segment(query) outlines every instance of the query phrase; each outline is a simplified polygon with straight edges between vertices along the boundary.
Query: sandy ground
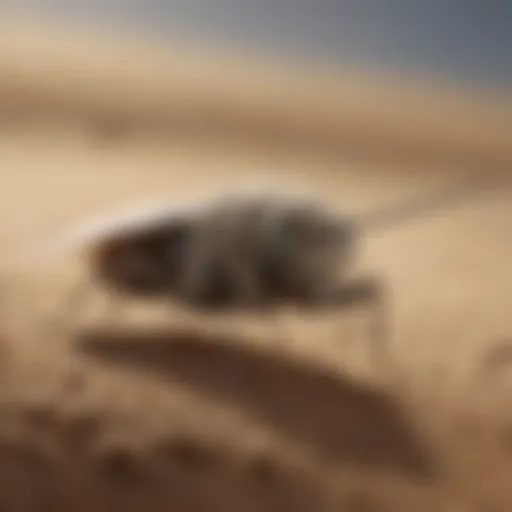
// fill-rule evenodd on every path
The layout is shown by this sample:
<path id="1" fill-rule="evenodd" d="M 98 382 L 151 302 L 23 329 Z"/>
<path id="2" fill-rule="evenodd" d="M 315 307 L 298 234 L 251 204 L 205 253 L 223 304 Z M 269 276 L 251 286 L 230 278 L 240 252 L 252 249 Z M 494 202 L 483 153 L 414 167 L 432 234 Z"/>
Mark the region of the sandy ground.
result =
<path id="1" fill-rule="evenodd" d="M 171 311 L 152 312 L 135 305 L 115 333 L 102 333 L 69 340 L 45 334 L 41 323 L 17 303 L 6 321 L 12 334 L 5 341 L 2 437 L 4 450 L 1 501 L 5 510 L 70 510 L 102 510 L 109 506 L 127 510 L 382 510 L 383 504 L 391 510 L 471 510 L 470 503 L 478 499 L 483 509 L 497 499 L 504 511 L 512 495 L 502 479 L 511 460 L 487 425 L 482 434 L 477 425 L 496 422 L 490 411 L 504 413 L 485 396 L 475 404 L 473 375 L 488 348 L 511 337 L 512 281 L 506 271 L 512 253 L 510 189 L 503 188 L 364 240 L 358 270 L 381 279 L 388 291 L 392 355 L 406 373 L 407 384 L 388 390 L 389 369 L 370 366 L 367 312 L 309 317 L 289 312 L 279 332 L 268 319 L 186 319 Z M 49 130 L 4 132 L 0 143 L 3 175 L 1 228 L 5 268 L 14 268 L 20 248 L 32 247 L 88 216 L 154 199 L 182 199 L 263 173 L 286 186 L 299 184 L 335 204 L 357 213 L 445 185 L 459 176 L 444 169 L 378 169 L 349 162 L 333 165 L 291 156 L 276 158 L 265 153 L 190 142 L 164 146 L 141 139 L 100 147 L 77 132 Z M 45 306 L 61 287 L 64 267 L 54 267 L 30 286 L 31 306 Z M 461 404 L 465 415 L 470 404 L 472 432 L 459 425 Z"/>
<path id="2" fill-rule="evenodd" d="M 512 281 L 508 270 L 512 254 L 512 210 L 510 178 L 505 174 L 500 185 L 476 197 L 364 239 L 354 272 L 375 277 L 386 292 L 386 320 L 390 328 L 388 349 L 397 369 L 373 361 L 368 328 L 371 310 L 309 315 L 290 310 L 277 319 L 250 317 L 189 317 L 176 310 L 132 304 L 115 331 L 79 331 L 72 338 L 51 333 L 40 315 L 60 314 L 74 261 L 64 261 L 42 271 L 18 275 L 21 259 L 75 223 L 95 215 L 147 201 L 185 199 L 250 178 L 265 177 L 278 181 L 283 187 L 299 185 L 340 208 L 362 212 L 446 186 L 469 171 L 465 166 L 378 162 L 341 156 L 324 158 L 316 151 L 284 151 L 193 136 L 160 137 L 144 130 L 104 142 L 75 124 L 43 118 L 39 123 L 3 123 L 1 128 L 0 257 L 11 300 L 4 307 L 0 409 L 0 509 L 7 511 L 111 510 L 243 511 L 509 511 L 512 503 L 509 398 L 506 377 L 512 332 Z"/>

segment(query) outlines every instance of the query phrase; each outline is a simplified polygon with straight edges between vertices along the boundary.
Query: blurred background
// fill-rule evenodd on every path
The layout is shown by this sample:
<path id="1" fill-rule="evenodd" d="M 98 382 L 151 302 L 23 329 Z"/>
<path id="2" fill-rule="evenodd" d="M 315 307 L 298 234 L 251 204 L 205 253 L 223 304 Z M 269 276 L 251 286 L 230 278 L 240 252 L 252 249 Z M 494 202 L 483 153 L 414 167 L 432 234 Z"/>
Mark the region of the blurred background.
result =
<path id="1" fill-rule="evenodd" d="M 2 1 L 2 11 L 30 16 L 36 18 L 77 22 L 83 25 L 98 25 L 122 28 L 142 33 L 202 43 L 230 49 L 235 46 L 240 48 L 282 57 L 289 57 L 326 60 L 333 64 L 390 68 L 441 79 L 505 89 L 512 81 L 512 60 L 509 55 L 512 44 L 512 5 L 506 0 L 421 0 L 413 2 L 405 0 L 391 0 L 384 2 L 373 0 L 333 0 L 304 1 L 280 0 L 255 2 L 240 0 L 221 0 L 123 1 L 117 0 L 80 2 L 76 0 L 21 0 L 14 2 Z"/>
<path id="2" fill-rule="evenodd" d="M 510 159 L 510 84 L 512 77 L 509 43 L 512 16 L 510 4 L 502 1 L 392 2 L 349 1 L 308 3 L 220 1 L 154 2 L 53 2 L 25 1 L 2 4 L 3 26 L 0 34 L 4 97 L 9 97 L 10 109 L 23 109 L 29 100 L 38 103 L 38 111 L 51 109 L 53 117 L 81 109 L 84 116 L 102 118 L 103 134 L 150 127 L 158 132 L 195 131 L 217 138 L 227 132 L 260 144 L 308 146 L 388 159 L 417 158 L 447 163 L 469 161 L 502 166 Z"/>

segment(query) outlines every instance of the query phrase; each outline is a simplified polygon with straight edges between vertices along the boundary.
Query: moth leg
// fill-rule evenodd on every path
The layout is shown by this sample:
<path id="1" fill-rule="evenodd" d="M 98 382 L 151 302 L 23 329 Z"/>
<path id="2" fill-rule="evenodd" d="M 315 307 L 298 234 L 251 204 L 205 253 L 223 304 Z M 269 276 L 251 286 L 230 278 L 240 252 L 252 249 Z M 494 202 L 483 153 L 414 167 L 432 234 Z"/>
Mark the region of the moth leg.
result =
<path id="1" fill-rule="evenodd" d="M 381 363 L 390 364 L 391 358 L 389 343 L 388 322 L 388 317 L 387 304 L 385 298 L 384 290 L 382 286 L 378 286 L 373 290 L 373 294 L 371 298 L 372 303 L 373 317 L 369 327 L 370 331 L 369 335 L 371 340 L 373 340 L 373 351 L 377 360 Z"/>
<path id="2" fill-rule="evenodd" d="M 29 290 L 25 288 L 26 282 L 17 275 L 13 280 L 10 275 L 8 279 L 5 275 L 2 280 L 1 289 L 2 327 L 3 331 L 2 334 L 7 338 L 13 336 L 21 336 L 18 331 L 19 323 L 13 319 L 20 317 L 17 310 L 28 308 L 29 303 L 23 292 L 28 292 Z"/>
<path id="3" fill-rule="evenodd" d="M 269 335 L 274 343 L 278 343 L 280 345 L 288 345 L 293 342 L 295 335 L 295 331 L 293 328 L 293 320 L 290 308 L 282 307 L 269 306 L 260 311 L 263 314 L 269 329 Z"/>
<path id="4" fill-rule="evenodd" d="M 388 365 L 390 361 L 390 356 L 387 344 L 387 311 L 385 302 L 384 291 L 381 283 L 377 279 L 364 277 L 353 281 L 340 287 L 337 292 L 333 297 L 333 302 L 336 307 L 344 311 L 350 308 L 360 306 L 364 306 L 370 308 L 371 315 L 368 330 L 369 340 L 374 364 L 380 368 L 383 364 Z"/>
<path id="5" fill-rule="evenodd" d="M 18 323 L 15 319 L 19 318 L 15 307 L 21 305 L 15 302 L 20 297 L 19 292 L 22 291 L 18 283 L 4 276 L 0 285 L 1 327 L 2 331 L 0 334 L 1 337 L 0 344 L 5 343 L 8 339 L 12 338 L 16 339 L 20 334 L 17 328 L 19 327 Z"/>
<path id="6" fill-rule="evenodd" d="M 126 297 L 120 293 L 108 292 L 105 297 L 106 307 L 99 326 L 104 326 L 108 328 L 115 328 L 119 326 L 124 318 L 125 306 L 127 301 Z"/>
<path id="7" fill-rule="evenodd" d="M 51 332 L 63 332 L 68 333 L 74 330 L 79 324 L 86 308 L 92 301 L 93 293 L 95 289 L 92 280 L 86 277 L 82 279 L 71 289 L 70 293 L 65 296 L 65 303 L 54 316 L 52 315 L 45 323 L 47 329 Z"/>

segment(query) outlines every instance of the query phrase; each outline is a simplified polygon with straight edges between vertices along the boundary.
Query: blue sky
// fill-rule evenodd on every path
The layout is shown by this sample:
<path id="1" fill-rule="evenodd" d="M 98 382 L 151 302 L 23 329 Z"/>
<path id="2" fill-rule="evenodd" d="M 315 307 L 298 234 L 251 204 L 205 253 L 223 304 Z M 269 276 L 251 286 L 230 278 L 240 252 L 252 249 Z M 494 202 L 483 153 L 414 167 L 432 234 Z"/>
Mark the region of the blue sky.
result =
<path id="1" fill-rule="evenodd" d="M 100 22 L 150 33 L 231 47 L 235 46 L 278 55 L 329 59 L 340 63 L 371 64 L 437 75 L 442 78 L 491 85 L 512 86 L 512 0 L 87 0 L 18 0 L 12 2 L 11 8 L 31 13 L 91 23 Z"/>

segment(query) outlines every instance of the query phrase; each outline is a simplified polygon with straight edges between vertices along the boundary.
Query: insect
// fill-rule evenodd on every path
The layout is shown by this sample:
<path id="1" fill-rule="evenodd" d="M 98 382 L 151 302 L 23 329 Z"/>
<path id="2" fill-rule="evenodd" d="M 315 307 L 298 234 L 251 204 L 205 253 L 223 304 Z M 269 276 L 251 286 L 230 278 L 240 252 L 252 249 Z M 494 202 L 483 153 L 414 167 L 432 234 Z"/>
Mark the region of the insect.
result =
<path id="1" fill-rule="evenodd" d="M 183 305 L 198 308 L 264 307 L 282 300 L 319 301 L 331 294 L 342 261 L 348 259 L 352 243 L 350 226 L 341 216 L 330 211 L 312 198 L 296 194 L 264 192 L 249 190 L 234 190 L 213 196 L 205 200 L 180 206 L 153 207 L 113 217 L 72 232 L 54 249 L 75 248 L 87 256 L 90 272 L 87 280 L 102 285 L 117 295 L 180 301 Z"/>
<path id="2" fill-rule="evenodd" d="M 470 182 L 424 198 L 411 200 L 394 207 L 361 215 L 351 215 L 333 210 L 306 193 L 272 191 L 271 187 L 261 188 L 241 187 L 183 204 L 155 206 L 126 212 L 72 231 L 51 248 L 50 254 L 62 253 L 69 249 L 77 249 L 84 258 L 87 268 L 85 279 L 68 300 L 69 318 L 80 311 L 94 286 L 109 290 L 117 305 L 127 298 L 138 298 L 171 303 L 199 311 L 234 310 L 238 308 L 271 309 L 287 301 L 306 308 L 346 307 L 361 304 L 374 305 L 373 339 L 384 339 L 385 324 L 382 287 L 375 278 L 350 278 L 350 271 L 360 240 L 365 233 L 384 228 L 467 195 L 470 190 L 478 190 L 478 186 Z"/>

